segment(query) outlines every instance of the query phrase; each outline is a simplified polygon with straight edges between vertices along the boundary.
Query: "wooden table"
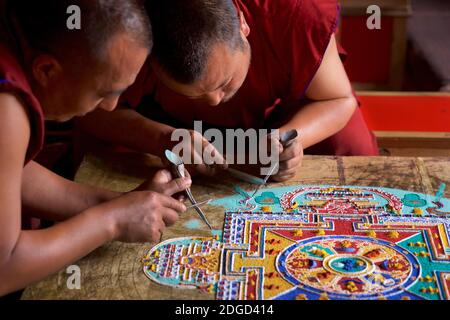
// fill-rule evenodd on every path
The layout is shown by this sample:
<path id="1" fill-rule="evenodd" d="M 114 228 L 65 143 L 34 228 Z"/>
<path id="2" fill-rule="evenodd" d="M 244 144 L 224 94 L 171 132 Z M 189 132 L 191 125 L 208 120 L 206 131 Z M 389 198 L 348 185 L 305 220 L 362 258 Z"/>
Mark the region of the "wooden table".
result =
<path id="1" fill-rule="evenodd" d="M 214 297 L 196 290 L 176 289 L 155 284 L 146 278 L 142 270 L 141 259 L 153 244 L 125 244 L 114 242 L 105 245 L 77 263 L 81 270 L 81 290 L 68 290 L 66 284 L 69 276 L 64 269 L 57 274 L 26 289 L 22 299 L 210 299 Z M 450 186 L 450 158 L 431 158 L 361 157 L 344 158 L 336 157 L 318 157 L 306 156 L 302 167 L 294 180 L 286 184 L 274 184 L 269 187 L 298 184 L 320 184 L 343 185 L 378 186 L 404 189 L 429 194 L 435 194 L 439 186 L 443 182 Z M 120 191 L 128 191 L 140 184 L 146 177 L 145 173 L 149 167 L 155 165 L 155 160 L 139 154 L 108 154 L 87 156 L 80 168 L 76 177 L 78 182 Z M 208 199 L 228 196 L 233 194 L 232 187 L 238 183 L 225 174 L 218 178 L 194 181 L 193 192 L 199 201 Z M 182 226 L 186 221 L 197 216 L 192 210 L 182 216 L 181 220 L 164 234 L 163 240 L 183 236 L 204 236 L 209 235 L 208 229 L 190 230 Z M 205 212 L 215 228 L 221 228 L 223 224 L 223 211 L 219 208 L 205 207 Z M 254 190 L 249 184 L 240 183 L 244 189 Z M 450 188 L 447 188 L 445 197 L 450 198 Z"/>

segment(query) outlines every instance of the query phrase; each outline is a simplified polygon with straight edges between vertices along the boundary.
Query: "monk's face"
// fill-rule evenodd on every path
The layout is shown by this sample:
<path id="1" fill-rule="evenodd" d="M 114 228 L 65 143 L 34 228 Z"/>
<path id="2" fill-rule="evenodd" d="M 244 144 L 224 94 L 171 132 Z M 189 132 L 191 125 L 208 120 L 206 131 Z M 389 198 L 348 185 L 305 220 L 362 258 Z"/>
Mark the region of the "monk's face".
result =
<path id="1" fill-rule="evenodd" d="M 211 106 L 215 106 L 228 101 L 236 94 L 243 84 L 247 76 L 251 60 L 251 50 L 250 45 L 247 40 L 250 30 L 241 12 L 241 36 L 244 44 L 243 48 L 231 48 L 227 43 L 218 43 L 213 46 L 209 55 L 206 68 L 201 78 L 193 84 L 183 84 L 176 81 L 169 76 L 159 65 L 157 61 L 153 60 L 152 65 L 154 71 L 165 85 L 170 89 L 176 93 L 196 101 L 200 104 L 206 104 Z"/>
<path id="2" fill-rule="evenodd" d="M 211 106 L 215 106 L 228 101 L 234 96 L 243 84 L 246 78 L 250 64 L 251 51 L 247 42 L 246 48 L 233 50 L 224 44 L 219 44 L 215 45 L 210 54 L 206 69 L 200 80 L 188 85 L 177 82 L 168 76 L 167 73 L 160 69 L 155 61 L 152 65 L 155 72 L 164 84 L 173 91 L 189 99 L 197 101 L 201 104 L 206 104 Z"/>
<path id="3" fill-rule="evenodd" d="M 99 108 L 110 111 L 116 107 L 120 96 L 135 80 L 149 53 L 147 49 L 143 48 L 123 34 L 119 34 L 109 41 L 107 57 L 103 61 L 84 65 L 71 66 L 70 62 L 61 62 L 59 66 L 55 66 L 47 75 L 42 76 L 43 71 L 38 71 L 36 94 L 42 105 L 46 119 L 58 121 L 65 121 L 78 116 L 83 116 Z"/>

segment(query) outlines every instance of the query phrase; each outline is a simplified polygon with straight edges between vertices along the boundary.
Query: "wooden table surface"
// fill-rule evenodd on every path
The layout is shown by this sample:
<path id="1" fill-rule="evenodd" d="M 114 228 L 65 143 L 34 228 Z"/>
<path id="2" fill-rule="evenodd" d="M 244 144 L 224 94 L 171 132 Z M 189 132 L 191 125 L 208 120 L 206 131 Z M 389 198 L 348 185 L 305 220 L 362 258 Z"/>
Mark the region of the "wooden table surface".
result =
<path id="1" fill-rule="evenodd" d="M 127 244 L 112 242 L 98 249 L 77 263 L 81 270 L 81 290 L 70 290 L 66 287 L 69 275 L 65 269 L 47 279 L 27 288 L 21 298 L 25 299 L 213 299 L 213 296 L 196 290 L 170 288 L 156 284 L 147 279 L 142 270 L 141 259 L 153 244 Z M 315 184 L 373 186 L 397 188 L 428 194 L 435 194 L 439 186 L 443 182 L 450 186 L 450 158 L 343 157 L 320 157 L 306 156 L 301 169 L 294 180 L 283 184 L 272 184 L 268 187 L 299 184 Z M 130 191 L 144 181 L 149 167 L 155 166 L 155 159 L 139 154 L 122 154 L 104 153 L 100 155 L 90 155 L 85 158 L 76 176 L 78 182 L 119 191 Z M 234 195 L 232 187 L 238 184 L 244 189 L 253 191 L 254 187 L 246 183 L 240 183 L 226 174 L 212 179 L 203 179 L 195 180 L 192 190 L 198 201 Z M 181 220 L 174 226 L 168 229 L 164 235 L 163 240 L 183 236 L 206 236 L 211 234 L 203 225 L 201 230 L 192 230 L 182 226 L 186 221 L 197 217 L 195 211 L 191 210 L 182 216 Z M 203 209 L 215 228 L 220 229 L 223 225 L 223 211 L 217 207 L 207 206 Z M 450 199 L 450 188 L 447 188 L 445 197 Z"/>

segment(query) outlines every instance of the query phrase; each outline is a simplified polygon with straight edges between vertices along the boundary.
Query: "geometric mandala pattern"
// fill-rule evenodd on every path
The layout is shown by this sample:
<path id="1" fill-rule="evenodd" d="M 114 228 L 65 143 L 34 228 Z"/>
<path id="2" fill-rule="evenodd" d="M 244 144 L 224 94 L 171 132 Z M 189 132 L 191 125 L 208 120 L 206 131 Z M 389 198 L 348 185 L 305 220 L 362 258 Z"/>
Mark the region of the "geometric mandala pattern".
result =
<path id="1" fill-rule="evenodd" d="M 297 186 L 262 191 L 264 196 L 245 204 L 239 196 L 228 197 L 212 203 L 225 208 L 223 235 L 207 238 L 186 237 L 168 240 L 152 248 L 144 258 L 144 272 L 152 281 L 169 286 L 202 290 L 209 292 L 220 300 L 301 299 L 437 299 L 450 300 L 450 248 L 449 244 L 450 216 L 450 201 L 443 199 L 436 201 L 430 196 L 393 189 L 355 187 Z"/>

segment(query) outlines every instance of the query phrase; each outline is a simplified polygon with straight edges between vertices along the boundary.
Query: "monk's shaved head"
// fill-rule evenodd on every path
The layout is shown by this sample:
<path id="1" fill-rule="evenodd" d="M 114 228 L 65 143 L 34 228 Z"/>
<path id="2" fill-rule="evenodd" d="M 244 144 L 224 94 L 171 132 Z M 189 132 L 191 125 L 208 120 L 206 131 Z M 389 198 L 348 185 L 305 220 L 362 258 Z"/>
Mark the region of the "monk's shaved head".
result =
<path id="1" fill-rule="evenodd" d="M 203 75 L 207 67 L 208 59 L 214 45 L 223 43 L 233 50 L 239 49 L 243 50 L 245 46 L 240 33 L 240 21 L 238 11 L 232 0 L 146 0 L 145 5 L 151 21 L 154 33 L 154 42 L 153 55 L 172 78 L 182 83 L 190 84 L 196 81 Z"/>
<path id="2" fill-rule="evenodd" d="M 140 70 L 147 59 L 151 49 L 152 39 L 150 22 L 140 0 L 7 0 L 5 27 L 8 45 L 19 60 L 29 81 L 33 93 L 39 101 L 48 120 L 65 121 L 77 116 L 82 116 L 97 109 L 111 111 L 116 107 L 120 96 L 127 88 L 133 84 Z M 80 17 L 79 27 L 73 20 L 78 12 Z"/>
<path id="3" fill-rule="evenodd" d="M 41 0 L 37 1 L 23 0 L 9 0 L 8 4 L 11 15 L 18 25 L 25 41 L 35 54 L 51 54 L 61 59 L 76 57 L 81 52 L 91 58 L 101 61 L 106 57 L 108 49 L 108 41 L 113 37 L 119 34 L 124 34 L 141 46 L 150 50 L 152 38 L 150 24 L 147 16 L 137 1 L 131 0 Z M 67 21 L 70 15 L 67 11 L 72 4 L 78 6 L 81 10 L 81 30 L 68 30 Z"/>
<path id="4" fill-rule="evenodd" d="M 151 20 L 154 36 L 153 41 L 154 45 L 151 62 L 153 70 L 160 80 L 171 90 L 183 96 L 215 106 L 228 101 L 236 94 L 245 81 L 251 63 L 251 46 L 247 39 L 250 33 L 250 29 L 244 14 L 233 0 L 146 0 L 145 6 Z"/>

